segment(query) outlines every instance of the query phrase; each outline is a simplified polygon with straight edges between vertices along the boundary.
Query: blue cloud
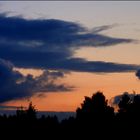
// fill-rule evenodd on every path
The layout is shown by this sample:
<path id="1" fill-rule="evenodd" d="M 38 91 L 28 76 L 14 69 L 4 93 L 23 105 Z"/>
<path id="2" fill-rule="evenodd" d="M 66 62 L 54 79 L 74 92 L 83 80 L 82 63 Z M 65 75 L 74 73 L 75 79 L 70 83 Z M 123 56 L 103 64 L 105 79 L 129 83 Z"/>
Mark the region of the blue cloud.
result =
<path id="1" fill-rule="evenodd" d="M 114 45 L 120 43 L 126 43 L 134 41 L 132 39 L 114 38 L 106 36 L 99 34 L 97 34 L 98 32 L 112 27 L 110 26 L 104 26 L 98 27 L 98 30 L 96 30 L 97 33 L 93 33 L 89 31 L 86 27 L 81 26 L 81 25 L 74 22 L 52 19 L 44 19 L 29 20 L 18 17 L 8 17 L 1 15 L 0 18 L 0 38 L 11 41 L 10 40 L 18 42 L 31 41 L 39 41 L 45 43 L 45 46 L 50 45 L 54 45 L 58 46 L 61 45 L 64 47 L 76 47 L 84 45 L 92 46 L 96 47 L 99 46 L 103 46 Z"/>
<path id="2" fill-rule="evenodd" d="M 12 100 L 24 98 L 29 98 L 32 96 L 37 94 L 37 96 L 39 92 L 43 93 L 46 92 L 69 91 L 73 89 L 63 84 L 57 84 L 56 81 L 59 77 L 60 78 L 64 77 L 64 72 L 57 71 L 53 71 L 51 72 L 47 70 L 45 70 L 43 74 L 39 76 L 34 78 L 32 75 L 23 76 L 22 74 L 17 71 L 14 70 L 14 65 L 8 61 L 6 61 L 2 59 L 0 59 L 0 103 Z M 40 97 L 40 94 L 39 95 Z"/>
<path id="3" fill-rule="evenodd" d="M 81 26 L 81 25 L 74 22 L 52 19 L 40 19 L 30 20 L 24 19 L 20 17 L 7 17 L 7 15 L 2 15 L 1 13 L 0 18 L 0 58 L 11 61 L 16 67 L 30 68 L 53 69 L 57 70 L 57 69 L 73 71 L 90 72 L 116 72 L 133 71 L 138 69 L 138 65 L 131 65 L 112 63 L 107 62 L 87 61 L 84 59 L 72 58 L 74 50 L 84 46 L 103 47 L 107 47 L 111 45 L 115 45 L 121 43 L 127 43 L 134 42 L 134 40 L 130 39 L 116 38 L 110 37 L 103 35 L 97 33 L 101 31 L 111 28 L 113 26 L 103 26 L 95 28 L 95 31 L 90 31 L 85 27 Z"/>

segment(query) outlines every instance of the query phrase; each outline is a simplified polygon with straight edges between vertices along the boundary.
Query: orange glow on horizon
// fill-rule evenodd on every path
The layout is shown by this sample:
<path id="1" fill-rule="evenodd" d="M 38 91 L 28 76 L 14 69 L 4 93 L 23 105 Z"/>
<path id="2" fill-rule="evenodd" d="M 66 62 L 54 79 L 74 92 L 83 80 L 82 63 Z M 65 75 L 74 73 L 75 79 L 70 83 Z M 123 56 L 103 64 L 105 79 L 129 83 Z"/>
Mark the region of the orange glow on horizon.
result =
<path id="1" fill-rule="evenodd" d="M 138 93 L 140 92 L 140 81 L 136 78 L 134 73 L 123 73 L 103 74 L 98 74 L 84 73 L 80 73 L 74 72 L 70 74 L 63 80 L 63 81 L 69 85 L 74 85 L 76 89 L 70 92 L 45 93 L 47 94 L 43 97 L 38 97 L 36 96 L 31 98 L 31 99 L 36 106 L 38 110 L 46 111 L 44 110 L 51 111 L 76 111 L 76 108 L 80 106 L 84 99 L 84 96 L 92 96 L 92 94 L 99 90 L 103 92 L 107 99 L 109 99 L 119 94 L 121 94 L 126 91 L 130 92 L 131 94 L 134 90 L 137 94 Z M 12 101 L 5 104 L 9 105 L 13 105 L 20 106 L 20 105 L 27 106 L 29 102 L 30 101 L 24 100 L 20 100 L 18 101 Z"/>

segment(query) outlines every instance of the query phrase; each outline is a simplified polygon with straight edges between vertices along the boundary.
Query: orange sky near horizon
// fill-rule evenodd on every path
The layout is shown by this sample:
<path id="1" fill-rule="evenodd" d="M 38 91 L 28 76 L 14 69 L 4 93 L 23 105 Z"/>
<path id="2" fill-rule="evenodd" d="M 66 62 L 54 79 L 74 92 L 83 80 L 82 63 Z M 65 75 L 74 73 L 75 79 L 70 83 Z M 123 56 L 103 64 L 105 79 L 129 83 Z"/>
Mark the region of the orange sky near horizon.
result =
<path id="1" fill-rule="evenodd" d="M 34 105 L 35 104 L 37 109 L 41 111 L 46 111 L 44 110 L 51 111 L 76 111 L 76 108 L 83 102 L 84 98 L 84 96 L 90 96 L 97 91 L 102 91 L 108 100 L 115 96 L 121 94 L 126 91 L 132 93 L 134 90 L 136 93 L 140 93 L 140 82 L 136 77 L 134 72 L 128 73 L 119 73 L 101 74 L 83 73 L 75 72 L 71 72 L 73 73 L 67 75 L 62 81 L 67 84 L 70 85 L 75 86 L 75 88 L 72 92 L 68 92 L 46 93 L 43 97 L 32 97 L 30 101 L 32 101 Z M 7 105 L 20 106 L 18 105 L 27 106 L 29 102 L 26 98 L 25 100 L 9 101 L 11 102 L 4 103 Z"/>

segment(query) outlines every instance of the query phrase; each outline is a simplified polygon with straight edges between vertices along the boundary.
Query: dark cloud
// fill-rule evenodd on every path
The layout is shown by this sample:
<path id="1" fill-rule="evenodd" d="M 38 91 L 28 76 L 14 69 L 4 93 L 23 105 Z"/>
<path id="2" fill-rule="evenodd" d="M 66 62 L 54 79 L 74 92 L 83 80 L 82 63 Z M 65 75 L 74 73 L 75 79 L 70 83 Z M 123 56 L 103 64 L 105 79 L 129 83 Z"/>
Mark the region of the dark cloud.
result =
<path id="1" fill-rule="evenodd" d="M 39 76 L 34 78 L 32 75 L 23 76 L 22 74 L 17 71 L 14 70 L 14 68 L 13 64 L 7 61 L 0 59 L 0 103 L 12 100 L 23 98 L 28 98 L 32 96 L 37 94 L 39 92 L 43 92 L 41 93 L 47 92 L 66 91 L 68 91 L 72 89 L 62 84 L 57 84 L 56 81 L 59 77 L 60 78 L 64 77 L 64 73 L 59 71 L 53 71 L 51 72 L 47 70 L 44 71 L 42 75 Z"/>
<path id="2" fill-rule="evenodd" d="M 60 62 L 58 66 L 56 65 L 54 65 L 58 67 L 56 68 L 61 68 L 74 71 L 87 72 L 102 72 L 106 73 L 111 72 L 126 72 L 133 71 L 139 68 L 139 66 L 135 65 L 124 64 L 114 63 L 109 62 L 95 61 L 86 61 L 85 59 L 75 58 L 70 58 L 72 59 L 68 59 L 64 60 L 61 64 Z"/>
<path id="3" fill-rule="evenodd" d="M 85 72 L 121 72 L 134 71 L 138 69 L 140 67 L 137 65 L 121 64 L 113 63 L 98 61 L 86 61 L 85 59 L 77 58 L 67 58 L 65 53 L 58 53 L 53 52 L 47 53 L 42 52 L 30 53 L 31 52 L 23 53 L 14 53 L 16 52 L 10 53 L 9 54 L 7 50 L 7 55 L 4 54 L 6 53 L 0 53 L 1 58 L 5 58 L 7 60 L 11 60 L 17 67 L 32 68 L 52 69 L 58 70 L 57 69 L 74 71 Z"/>
<path id="4" fill-rule="evenodd" d="M 140 78 L 140 69 L 138 70 L 137 71 L 135 74 L 138 78 L 139 80 Z"/>
<path id="5" fill-rule="evenodd" d="M 14 54 L 14 53 L 10 55 L 7 55 L 6 59 L 9 60 L 11 60 L 17 67 L 32 68 L 50 69 L 59 70 L 71 71 L 84 72 L 102 72 L 106 73 L 113 72 L 128 72 L 137 70 L 139 67 L 138 65 L 124 64 L 115 63 L 99 61 L 86 61 L 85 59 L 77 58 L 69 58 L 63 57 L 66 55 L 61 54 L 59 57 L 59 53 L 36 53 L 36 54 L 34 53 L 19 54 Z M 1 57 L 3 55 L 2 53 Z M 34 56 L 32 55 L 34 54 Z M 17 58 L 18 56 L 18 60 Z"/>
<path id="6" fill-rule="evenodd" d="M 84 59 L 72 58 L 75 50 L 83 46 L 103 47 L 113 45 L 120 43 L 129 43 L 135 41 L 131 39 L 116 38 L 110 37 L 103 35 L 97 33 L 110 28 L 115 25 L 107 25 L 95 28 L 94 32 L 74 22 L 65 21 L 52 19 L 42 19 L 30 20 L 24 19 L 20 17 L 7 17 L 7 15 L 2 15 L 1 13 L 0 18 L 0 58 L 11 61 L 16 67 L 29 68 L 55 69 L 55 70 L 59 69 L 64 70 L 87 72 L 117 72 L 132 71 L 138 69 L 138 66 L 134 65 L 129 65 L 104 62 L 88 61 Z"/>
<path id="7" fill-rule="evenodd" d="M 41 42 L 41 43 L 45 43 L 45 47 L 57 46 L 58 47 L 59 45 L 65 47 L 76 47 L 84 45 L 89 46 L 95 46 L 93 47 L 99 46 L 114 45 L 120 43 L 125 43 L 134 41 L 130 39 L 114 38 L 90 32 L 84 27 L 74 22 L 65 21 L 61 20 L 49 19 L 35 19 L 29 20 L 18 17 L 9 17 L 1 15 L 0 18 L 0 38 L 2 39 L 15 41 L 19 43 L 21 42 L 28 43 L 32 41 Z M 96 32 L 107 29 L 112 27 L 105 25 L 107 26 L 97 27 Z"/>

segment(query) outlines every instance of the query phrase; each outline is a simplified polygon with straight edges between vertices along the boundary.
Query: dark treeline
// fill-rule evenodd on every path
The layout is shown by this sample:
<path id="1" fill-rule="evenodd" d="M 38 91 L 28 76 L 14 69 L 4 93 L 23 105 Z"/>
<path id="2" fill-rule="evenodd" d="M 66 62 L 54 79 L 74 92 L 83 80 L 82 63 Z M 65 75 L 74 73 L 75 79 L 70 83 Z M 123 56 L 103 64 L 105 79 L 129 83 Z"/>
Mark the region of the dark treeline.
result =
<path id="1" fill-rule="evenodd" d="M 83 138 L 88 139 L 93 139 L 97 138 L 99 139 L 103 137 L 105 139 L 117 139 L 115 138 L 121 139 L 122 137 L 127 138 L 132 136 L 133 140 L 136 135 L 139 135 L 140 129 L 140 96 L 136 94 L 132 98 L 127 94 L 122 95 L 120 100 L 118 104 L 118 112 L 115 112 L 113 107 L 109 106 L 108 102 L 102 92 L 97 92 L 91 97 L 85 97 L 85 99 L 81 105 L 81 107 L 77 108 L 76 113 L 76 117 L 70 117 L 66 119 L 59 122 L 57 116 L 47 116 L 43 115 L 39 118 L 37 118 L 37 112 L 35 107 L 30 103 L 27 109 L 21 108 L 17 110 L 16 115 L 9 116 L 3 115 L 0 116 L 0 133 L 4 135 L 5 137 L 10 135 L 11 137 L 20 139 L 20 138 L 24 138 L 28 139 L 29 138 L 50 139 L 56 138 L 59 139 L 76 139 L 74 138 L 81 139 Z"/>

